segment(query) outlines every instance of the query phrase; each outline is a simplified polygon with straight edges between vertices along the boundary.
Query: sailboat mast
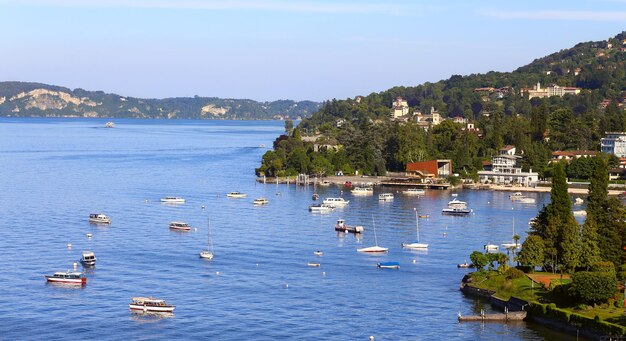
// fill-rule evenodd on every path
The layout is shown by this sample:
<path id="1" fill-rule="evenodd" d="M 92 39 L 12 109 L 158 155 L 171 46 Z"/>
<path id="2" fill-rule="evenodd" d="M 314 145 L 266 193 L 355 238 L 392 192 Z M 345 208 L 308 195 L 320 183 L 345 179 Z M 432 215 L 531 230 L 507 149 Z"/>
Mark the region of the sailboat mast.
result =
<path id="1" fill-rule="evenodd" d="M 414 208 L 416 223 L 416 228 L 417 240 L 418 244 L 420 240 L 419 232 L 418 217 L 417 213 L 416 208 Z"/>
<path id="2" fill-rule="evenodd" d="M 213 252 L 212 248 L 211 231 L 210 222 L 210 218 L 208 218 L 208 237 L 207 235 L 209 251 L 212 252 Z"/>
<path id="3" fill-rule="evenodd" d="M 375 225 L 374 216 L 372 215 L 373 226 L 375 239 L 375 246 L 378 246 L 377 240 L 376 229 Z"/>

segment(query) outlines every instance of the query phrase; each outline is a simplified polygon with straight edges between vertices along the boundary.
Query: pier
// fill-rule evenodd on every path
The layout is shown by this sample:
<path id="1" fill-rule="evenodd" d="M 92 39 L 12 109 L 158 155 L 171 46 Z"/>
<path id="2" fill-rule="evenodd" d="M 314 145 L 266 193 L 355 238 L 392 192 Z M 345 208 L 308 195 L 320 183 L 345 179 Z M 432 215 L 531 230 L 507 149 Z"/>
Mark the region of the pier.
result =
<path id="1" fill-rule="evenodd" d="M 527 312 L 525 311 L 518 311 L 514 312 L 509 312 L 493 314 L 485 314 L 481 311 L 481 315 L 462 316 L 459 312 L 458 317 L 459 322 L 501 322 L 518 321 L 522 321 L 526 318 Z"/>

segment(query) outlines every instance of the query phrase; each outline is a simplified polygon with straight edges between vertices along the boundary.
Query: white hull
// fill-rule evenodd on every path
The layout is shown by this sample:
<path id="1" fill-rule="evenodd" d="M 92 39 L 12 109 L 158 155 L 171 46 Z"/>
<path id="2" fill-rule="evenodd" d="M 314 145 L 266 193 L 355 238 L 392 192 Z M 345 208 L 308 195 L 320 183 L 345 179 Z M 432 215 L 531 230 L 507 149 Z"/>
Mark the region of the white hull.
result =
<path id="1" fill-rule="evenodd" d="M 341 207 L 345 206 L 349 204 L 349 200 L 339 200 L 330 198 L 323 201 L 324 206 L 325 205 L 333 207 Z"/>
<path id="2" fill-rule="evenodd" d="M 409 195 L 424 195 L 425 193 L 425 191 L 423 190 L 407 190 L 402 192 L 404 193 L 402 194 Z"/>
<path id="3" fill-rule="evenodd" d="M 46 275 L 47 282 L 54 283 L 70 284 L 74 284 L 79 285 L 86 284 L 86 280 L 84 283 L 82 280 L 83 279 L 65 279 L 51 278 L 47 276 Z"/>
<path id="4" fill-rule="evenodd" d="M 161 199 L 160 201 L 163 203 L 180 204 L 181 204 L 185 203 L 185 199 Z"/>
<path id="5" fill-rule="evenodd" d="M 406 248 L 415 249 L 426 249 L 428 248 L 428 244 L 424 243 L 415 242 L 413 243 L 404 243 L 403 242 L 402 247 Z"/>
<path id="6" fill-rule="evenodd" d="M 511 243 L 505 243 L 501 244 L 505 249 L 514 248 L 519 248 L 520 246 L 519 244 Z"/>
<path id="7" fill-rule="evenodd" d="M 357 249 L 358 252 L 374 253 L 378 253 L 387 252 L 388 250 L 388 248 L 386 248 L 378 246 L 372 246 L 370 247 L 369 247 Z"/>
<path id="8" fill-rule="evenodd" d="M 205 259 L 209 259 L 210 260 L 214 258 L 214 254 L 212 252 L 204 250 L 199 253 L 200 257 L 201 258 Z"/>
<path id="9" fill-rule="evenodd" d="M 94 219 L 90 218 L 89 221 L 90 223 L 99 224 L 110 224 L 110 219 Z"/>
<path id="10" fill-rule="evenodd" d="M 133 310 L 147 311 L 156 312 L 173 312 L 175 308 L 174 306 L 151 306 L 141 305 L 129 304 L 130 309 Z"/>
<path id="11" fill-rule="evenodd" d="M 322 213 L 331 212 L 332 210 L 333 209 L 328 207 L 324 208 L 311 207 L 310 206 L 309 211 L 314 212 L 318 212 Z"/>

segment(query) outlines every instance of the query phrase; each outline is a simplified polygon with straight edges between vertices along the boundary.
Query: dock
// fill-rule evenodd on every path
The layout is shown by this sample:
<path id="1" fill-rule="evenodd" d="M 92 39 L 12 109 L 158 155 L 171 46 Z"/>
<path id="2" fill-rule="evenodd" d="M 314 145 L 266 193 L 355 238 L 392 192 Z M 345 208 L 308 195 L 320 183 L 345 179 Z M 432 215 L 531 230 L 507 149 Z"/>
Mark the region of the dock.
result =
<path id="1" fill-rule="evenodd" d="M 462 316 L 459 312 L 458 318 L 459 322 L 500 322 L 517 321 L 521 321 L 526 318 L 527 312 L 525 311 L 517 311 L 515 312 L 504 313 L 492 314 L 484 314 L 478 315 Z"/>

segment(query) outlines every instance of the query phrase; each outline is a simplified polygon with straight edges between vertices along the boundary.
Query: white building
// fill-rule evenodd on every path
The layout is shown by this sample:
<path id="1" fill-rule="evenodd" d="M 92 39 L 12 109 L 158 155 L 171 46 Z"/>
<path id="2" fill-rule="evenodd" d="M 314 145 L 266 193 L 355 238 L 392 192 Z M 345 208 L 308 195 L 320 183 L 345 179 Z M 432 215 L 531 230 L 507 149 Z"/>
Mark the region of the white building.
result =
<path id="1" fill-rule="evenodd" d="M 521 167 L 517 167 L 517 163 L 521 156 L 515 155 L 516 150 L 514 146 L 506 146 L 499 151 L 499 154 L 493 157 L 491 165 L 488 169 L 477 172 L 481 183 L 508 184 L 512 184 L 516 183 L 525 186 L 529 186 L 538 181 L 538 173 L 530 171 L 531 172 L 523 172 Z"/>
<path id="2" fill-rule="evenodd" d="M 409 114 L 409 107 L 407 101 L 405 100 L 401 97 L 397 97 L 395 101 L 392 104 L 392 119 L 395 119 Z"/>
<path id="3" fill-rule="evenodd" d="M 601 152 L 608 153 L 615 155 L 619 157 L 626 157 L 626 132 L 606 132 L 604 138 L 601 138 Z"/>

